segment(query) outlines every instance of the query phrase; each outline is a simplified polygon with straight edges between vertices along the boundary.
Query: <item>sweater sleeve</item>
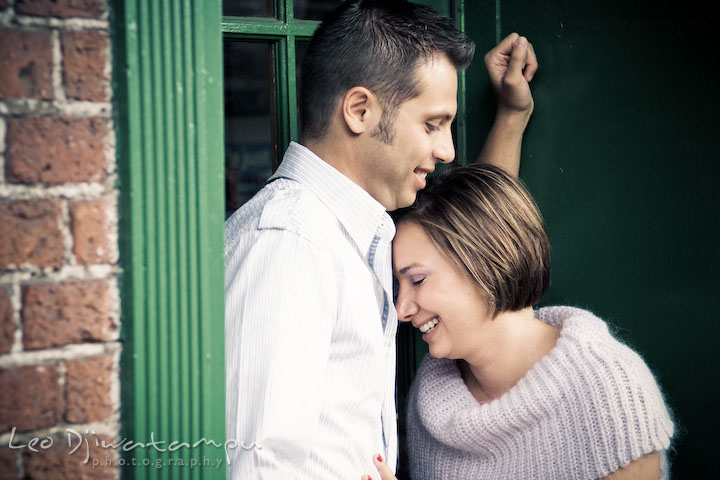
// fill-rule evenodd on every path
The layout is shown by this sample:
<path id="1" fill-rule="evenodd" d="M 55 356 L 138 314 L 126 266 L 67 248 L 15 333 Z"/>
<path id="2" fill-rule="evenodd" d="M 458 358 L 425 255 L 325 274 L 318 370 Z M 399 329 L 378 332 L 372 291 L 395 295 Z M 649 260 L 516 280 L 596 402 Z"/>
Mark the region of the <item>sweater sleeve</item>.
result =
<path id="1" fill-rule="evenodd" d="M 564 388 L 569 398 L 574 398 L 577 404 L 569 406 L 576 428 L 585 429 L 590 437 L 584 440 L 588 469 L 601 477 L 628 465 L 633 461 L 649 453 L 666 450 L 670 445 L 674 429 L 670 413 L 666 406 L 664 397 L 654 376 L 640 355 L 609 333 L 607 324 L 589 312 L 569 307 L 554 307 L 551 311 L 553 315 L 563 317 L 563 345 L 553 353 L 558 354 L 555 362 L 547 364 L 546 378 L 565 375 Z"/>

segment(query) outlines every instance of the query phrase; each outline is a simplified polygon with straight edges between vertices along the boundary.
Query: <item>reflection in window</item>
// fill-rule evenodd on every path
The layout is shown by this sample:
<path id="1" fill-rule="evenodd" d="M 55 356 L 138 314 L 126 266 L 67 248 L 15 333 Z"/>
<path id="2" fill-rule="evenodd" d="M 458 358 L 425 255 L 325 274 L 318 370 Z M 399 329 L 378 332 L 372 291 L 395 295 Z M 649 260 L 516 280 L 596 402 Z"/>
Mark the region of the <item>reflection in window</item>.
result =
<path id="1" fill-rule="evenodd" d="M 272 98 L 272 44 L 229 41 L 224 41 L 225 128 L 225 152 L 226 218 L 248 200 L 260 189 L 272 173 L 273 143 L 273 120 L 274 116 Z"/>
<path id="2" fill-rule="evenodd" d="M 318 20 L 322 20 L 323 16 L 332 10 L 340 4 L 340 0 L 295 0 L 294 5 L 294 15 L 296 19 Z"/>
<path id="3" fill-rule="evenodd" d="M 223 16 L 239 16 L 262 17 L 273 17 L 273 4 L 272 0 L 223 0 Z"/>

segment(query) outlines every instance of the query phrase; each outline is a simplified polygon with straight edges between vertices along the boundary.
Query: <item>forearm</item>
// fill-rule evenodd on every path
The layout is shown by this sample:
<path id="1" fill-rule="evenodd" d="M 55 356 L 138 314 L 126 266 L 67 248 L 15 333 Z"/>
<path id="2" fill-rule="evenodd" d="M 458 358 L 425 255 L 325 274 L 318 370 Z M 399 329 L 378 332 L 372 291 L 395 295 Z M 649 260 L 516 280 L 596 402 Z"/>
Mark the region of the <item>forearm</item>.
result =
<path id="1" fill-rule="evenodd" d="M 491 130 L 477 159 L 477 163 L 485 163 L 499 167 L 517 177 L 519 172 L 522 142 L 525 129 L 530 118 L 531 112 L 504 112 L 499 110 Z"/>
<path id="2" fill-rule="evenodd" d="M 631 462 L 628 466 L 621 468 L 609 475 L 600 480 L 656 480 L 660 478 L 661 472 L 661 452 L 654 452 L 637 459 Z"/>

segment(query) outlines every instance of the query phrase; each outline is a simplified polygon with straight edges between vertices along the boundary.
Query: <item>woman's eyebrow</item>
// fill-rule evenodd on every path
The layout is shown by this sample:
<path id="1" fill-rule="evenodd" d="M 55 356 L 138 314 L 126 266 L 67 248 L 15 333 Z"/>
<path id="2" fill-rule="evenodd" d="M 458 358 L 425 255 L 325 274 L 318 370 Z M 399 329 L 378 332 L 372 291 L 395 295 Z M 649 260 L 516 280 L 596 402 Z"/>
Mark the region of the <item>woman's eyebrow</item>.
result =
<path id="1" fill-rule="evenodd" d="M 419 267 L 422 265 L 415 263 L 412 264 L 407 266 L 403 268 L 398 271 L 398 274 L 402 275 L 406 273 L 409 270 L 413 268 Z"/>

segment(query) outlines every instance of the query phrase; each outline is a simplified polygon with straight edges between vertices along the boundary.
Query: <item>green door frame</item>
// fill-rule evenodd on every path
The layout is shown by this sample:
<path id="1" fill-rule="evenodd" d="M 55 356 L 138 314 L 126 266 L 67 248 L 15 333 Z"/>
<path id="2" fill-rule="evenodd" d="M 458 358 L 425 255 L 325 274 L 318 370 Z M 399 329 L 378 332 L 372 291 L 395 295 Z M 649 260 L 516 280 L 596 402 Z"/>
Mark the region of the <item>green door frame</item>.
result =
<path id="1" fill-rule="evenodd" d="M 121 450 L 122 476 L 130 478 L 224 478 L 224 402 L 224 338 L 223 239 L 224 207 L 221 33 L 221 0 L 166 0 L 149 2 L 142 0 L 112 1 L 114 77 L 118 169 L 120 186 L 120 225 L 122 319 L 121 396 L 122 437 L 140 446 L 129 451 Z M 181 460 L 186 464 L 222 461 L 222 468 L 180 468 L 177 463 Z"/>

